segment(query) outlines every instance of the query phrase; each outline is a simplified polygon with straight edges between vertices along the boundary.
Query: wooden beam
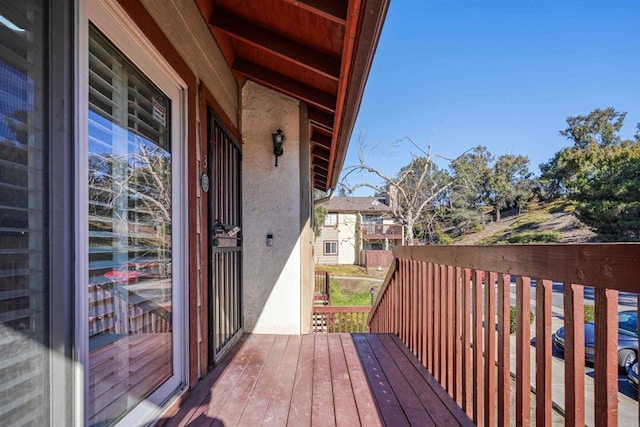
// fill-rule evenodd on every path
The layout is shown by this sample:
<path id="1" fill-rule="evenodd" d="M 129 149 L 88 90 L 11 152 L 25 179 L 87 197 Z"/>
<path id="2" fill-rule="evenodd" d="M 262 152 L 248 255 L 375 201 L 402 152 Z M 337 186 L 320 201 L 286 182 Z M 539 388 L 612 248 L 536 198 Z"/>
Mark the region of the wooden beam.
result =
<path id="1" fill-rule="evenodd" d="M 334 124 L 334 116 L 318 110 L 313 108 L 308 108 L 308 118 L 314 127 L 318 127 L 332 133 Z"/>
<path id="2" fill-rule="evenodd" d="M 324 185 L 325 185 L 327 178 L 326 173 L 325 173 L 321 171 L 314 171 L 314 174 L 315 180 L 319 181 Z"/>
<path id="3" fill-rule="evenodd" d="M 331 137 L 323 134 L 319 132 L 314 132 L 311 138 L 311 142 L 315 143 L 317 145 L 324 147 L 328 150 L 330 150 L 331 146 Z"/>
<path id="4" fill-rule="evenodd" d="M 329 159 L 330 152 L 320 146 L 315 146 L 312 151 L 312 155 L 316 157 L 319 157 L 325 159 Z"/>
<path id="5" fill-rule="evenodd" d="M 322 159 L 316 157 L 312 163 L 314 164 L 312 165 L 318 165 L 323 169 L 327 170 L 328 172 L 328 161 L 326 158 L 322 158 Z"/>
<path id="6" fill-rule="evenodd" d="M 328 19 L 339 24 L 344 25 L 346 21 L 347 11 L 347 5 L 349 3 L 345 0 L 333 0 L 329 1 L 319 0 L 285 0 L 286 2 L 294 5 L 313 13 L 326 19 Z"/>
<path id="7" fill-rule="evenodd" d="M 231 68 L 249 79 L 303 101 L 315 107 L 328 112 L 333 113 L 336 106 L 336 97 L 333 95 L 295 80 L 269 69 L 241 58 L 237 58 Z"/>
<path id="8" fill-rule="evenodd" d="M 277 56 L 282 59 L 296 64 L 306 69 L 338 82 L 340 70 L 340 60 L 324 53 L 310 48 L 281 35 L 258 26 L 246 20 L 220 10 L 213 14 L 210 20 L 210 25 L 232 38 L 239 40 L 259 49 L 266 51 Z"/>
<path id="9" fill-rule="evenodd" d="M 328 171 L 328 167 L 326 164 L 318 163 L 314 162 L 312 167 L 316 170 L 319 170 L 325 173 L 329 172 Z"/>

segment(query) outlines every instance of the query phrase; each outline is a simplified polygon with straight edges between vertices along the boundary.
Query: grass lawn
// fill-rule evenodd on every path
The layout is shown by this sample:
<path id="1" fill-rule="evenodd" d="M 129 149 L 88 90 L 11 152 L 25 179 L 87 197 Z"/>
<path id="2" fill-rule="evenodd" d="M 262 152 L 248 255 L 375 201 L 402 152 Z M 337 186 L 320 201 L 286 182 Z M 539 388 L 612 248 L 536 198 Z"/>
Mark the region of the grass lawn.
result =
<path id="1" fill-rule="evenodd" d="M 353 286 L 343 286 L 348 281 L 346 280 L 330 279 L 331 299 L 331 306 L 369 306 L 371 302 L 371 294 L 369 289 L 373 286 L 372 282 L 365 283 L 363 280 L 360 287 L 354 289 Z M 375 287 L 374 296 L 376 295 L 380 285 L 378 282 Z M 350 279 L 349 282 L 353 282 Z"/>
<path id="2" fill-rule="evenodd" d="M 314 269 L 328 271 L 330 275 L 331 303 L 332 306 L 370 306 L 371 302 L 371 293 L 370 289 L 374 287 L 374 298 L 375 298 L 382 284 L 379 280 L 375 281 L 367 280 L 366 278 L 380 279 L 384 279 L 388 269 L 376 270 L 378 269 L 370 269 L 368 273 L 364 267 L 355 265 L 337 265 L 317 264 Z M 335 276 L 343 276 L 354 277 L 354 279 L 337 279 Z M 355 279 L 356 278 L 363 278 L 365 279 Z"/>
<path id="3" fill-rule="evenodd" d="M 317 264 L 315 267 L 316 270 L 321 270 L 328 271 L 333 276 L 369 277 L 383 279 L 384 279 L 388 269 L 386 268 L 380 270 L 374 269 L 370 269 L 368 273 L 365 268 L 357 265 L 343 264 Z"/>

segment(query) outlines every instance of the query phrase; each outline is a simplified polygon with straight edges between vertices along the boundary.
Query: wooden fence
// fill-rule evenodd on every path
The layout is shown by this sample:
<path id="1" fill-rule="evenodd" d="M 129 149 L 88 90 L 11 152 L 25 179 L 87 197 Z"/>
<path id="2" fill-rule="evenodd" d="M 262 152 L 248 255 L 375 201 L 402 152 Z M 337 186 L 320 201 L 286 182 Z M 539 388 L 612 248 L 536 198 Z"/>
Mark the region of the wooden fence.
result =
<path id="1" fill-rule="evenodd" d="M 395 333 L 421 361 L 478 426 L 510 425 L 511 372 L 515 369 L 515 425 L 530 425 L 531 408 L 530 360 L 531 356 L 530 297 L 535 298 L 535 424 L 552 425 L 552 391 L 551 387 L 552 337 L 551 320 L 553 281 L 563 284 L 565 337 L 564 410 L 566 425 L 585 425 L 585 395 L 584 284 L 595 288 L 595 344 L 594 423 L 598 426 L 615 426 L 618 422 L 618 359 L 617 351 L 618 323 L 618 291 L 638 292 L 640 288 L 640 244 L 583 244 L 575 245 L 447 246 L 399 247 L 394 249 L 395 258 L 368 319 L 371 332 Z M 515 342 L 516 363 L 512 370 L 510 359 L 510 303 L 514 291 L 517 310 L 517 327 Z M 535 281 L 535 292 L 531 295 L 532 277 Z"/>

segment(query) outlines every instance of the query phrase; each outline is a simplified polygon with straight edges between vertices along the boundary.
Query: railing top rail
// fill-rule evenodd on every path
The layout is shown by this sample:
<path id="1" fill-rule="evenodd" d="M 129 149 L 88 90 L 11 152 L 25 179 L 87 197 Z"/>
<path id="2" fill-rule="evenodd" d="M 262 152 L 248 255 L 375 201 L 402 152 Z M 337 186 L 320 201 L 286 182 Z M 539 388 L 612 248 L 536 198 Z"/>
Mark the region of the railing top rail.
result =
<path id="1" fill-rule="evenodd" d="M 597 244 L 557 244 L 511 245 L 461 246 L 405 246 L 393 248 L 393 253 L 396 258 L 483 270 L 541 279 L 633 292 L 640 292 L 640 243 L 625 243 Z"/>
<path id="2" fill-rule="evenodd" d="M 318 314 L 343 313 L 366 313 L 370 312 L 371 308 L 370 306 L 313 306 L 313 312 Z"/>

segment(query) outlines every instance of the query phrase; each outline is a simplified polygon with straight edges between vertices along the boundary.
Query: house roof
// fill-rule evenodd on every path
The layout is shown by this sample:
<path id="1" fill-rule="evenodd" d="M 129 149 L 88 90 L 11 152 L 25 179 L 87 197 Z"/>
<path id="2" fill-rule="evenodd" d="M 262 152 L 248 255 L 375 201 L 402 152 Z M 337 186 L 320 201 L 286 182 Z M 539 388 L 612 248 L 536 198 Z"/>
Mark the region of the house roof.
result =
<path id="1" fill-rule="evenodd" d="M 237 81 L 241 84 L 248 79 L 283 93 L 308 104 L 308 121 L 312 146 L 312 174 L 314 187 L 324 191 L 335 187 L 342 167 L 368 75 L 390 0 L 195 0 Z"/>
<path id="2" fill-rule="evenodd" d="M 389 206 L 384 203 L 384 199 L 375 197 L 335 197 L 324 203 L 323 206 L 330 212 L 356 213 L 357 212 L 365 214 L 369 213 L 374 214 L 376 213 L 381 214 L 391 212 L 392 210 Z"/>

